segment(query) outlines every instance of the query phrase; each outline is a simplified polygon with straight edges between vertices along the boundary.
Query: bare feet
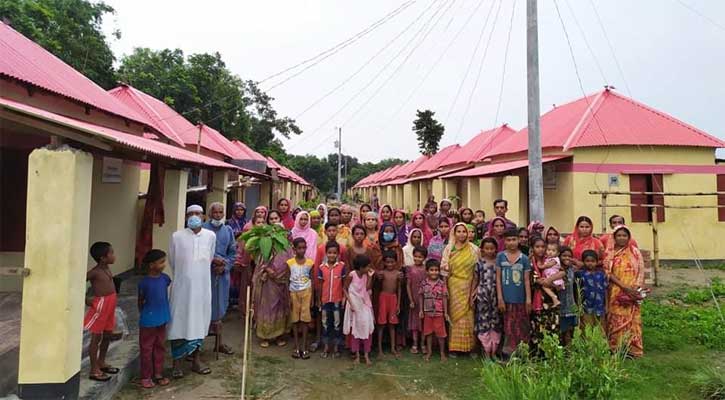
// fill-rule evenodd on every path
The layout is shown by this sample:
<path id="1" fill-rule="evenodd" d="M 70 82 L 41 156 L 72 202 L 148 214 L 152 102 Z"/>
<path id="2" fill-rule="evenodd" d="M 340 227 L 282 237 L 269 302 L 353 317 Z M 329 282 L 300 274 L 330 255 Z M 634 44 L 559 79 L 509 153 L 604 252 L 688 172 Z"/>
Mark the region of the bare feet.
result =
<path id="1" fill-rule="evenodd" d="M 427 362 L 431 361 L 430 360 L 430 353 L 426 353 L 424 359 Z"/>
<path id="2" fill-rule="evenodd" d="M 372 366 L 372 363 L 370 359 L 368 354 L 365 354 L 365 362 L 368 367 Z"/>
<path id="3" fill-rule="evenodd" d="M 353 360 L 353 363 L 356 364 L 360 364 L 360 359 L 359 355 L 356 355 Z"/>
<path id="4" fill-rule="evenodd" d="M 384 353 L 381 351 L 378 352 L 378 357 L 379 359 L 383 359 L 384 357 Z"/>
<path id="5" fill-rule="evenodd" d="M 447 356 L 446 358 L 445 354 L 441 354 L 441 362 L 447 362 Z"/>

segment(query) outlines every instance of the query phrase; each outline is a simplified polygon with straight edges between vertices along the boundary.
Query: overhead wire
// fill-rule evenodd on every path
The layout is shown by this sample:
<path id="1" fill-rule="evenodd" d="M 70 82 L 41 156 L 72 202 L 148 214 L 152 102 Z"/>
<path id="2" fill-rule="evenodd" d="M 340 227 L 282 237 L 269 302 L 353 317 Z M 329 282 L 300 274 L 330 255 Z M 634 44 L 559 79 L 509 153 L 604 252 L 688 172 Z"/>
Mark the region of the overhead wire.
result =
<path id="1" fill-rule="evenodd" d="M 702 18 L 709 23 L 720 30 L 725 31 L 725 26 L 703 13 L 681 0 L 676 0 L 676 2 L 696 15 Z"/>
<path id="2" fill-rule="evenodd" d="M 356 92 L 344 103 L 334 111 L 331 115 L 304 137 L 305 142 L 313 137 L 324 127 L 345 109 L 379 78 L 382 74 L 413 41 L 417 36 L 417 32 L 404 44 L 400 51 L 399 51 L 381 68 Z M 422 17 L 436 4 L 436 0 L 432 0 L 428 6 L 419 14 L 413 20 L 412 24 L 419 22 Z M 291 144 L 287 149 L 291 149 L 302 143 L 302 134 L 296 142 Z"/>
<path id="3" fill-rule="evenodd" d="M 584 30 L 580 24 L 578 18 L 577 18 L 573 8 L 568 0 L 564 0 L 565 3 L 570 12 L 575 24 L 578 29 L 581 36 L 600 74 L 604 84 L 608 83 L 606 76 L 602 67 L 588 40 Z"/>
<path id="4" fill-rule="evenodd" d="M 513 1 L 510 22 L 506 44 L 505 49 L 500 87 L 497 105 L 494 122 L 494 127 L 498 126 L 498 120 L 500 109 L 502 102 L 505 82 L 506 70 L 509 49 L 514 16 L 516 3 L 515 0 Z"/>
<path id="5" fill-rule="evenodd" d="M 589 1 L 596 17 L 599 26 L 603 33 L 605 39 L 608 45 L 610 51 L 615 62 L 615 64 L 621 77 L 628 96 L 632 97 L 631 91 L 629 85 L 626 80 L 624 75 L 623 70 L 614 50 L 614 48 L 605 28 L 603 22 L 595 4 L 592 0 Z"/>

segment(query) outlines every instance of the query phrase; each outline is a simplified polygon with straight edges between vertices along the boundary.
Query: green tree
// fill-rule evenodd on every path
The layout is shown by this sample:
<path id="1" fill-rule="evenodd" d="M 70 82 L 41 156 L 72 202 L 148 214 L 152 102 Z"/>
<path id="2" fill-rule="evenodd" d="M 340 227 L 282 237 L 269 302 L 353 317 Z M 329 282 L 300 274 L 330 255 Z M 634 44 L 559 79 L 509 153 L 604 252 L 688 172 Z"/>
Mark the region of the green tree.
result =
<path id="1" fill-rule="evenodd" d="M 40 45 L 104 88 L 109 89 L 116 85 L 116 80 L 113 65 L 115 58 L 107 43 L 101 27 L 104 14 L 114 14 L 114 9 L 101 1 L 92 3 L 85 0 L 0 0 L 0 19 L 10 24 L 13 28 Z M 112 36 L 120 39 L 120 31 L 115 31 Z"/>
<path id="2" fill-rule="evenodd" d="M 312 155 L 293 155 L 288 157 L 288 166 L 315 186 L 323 194 L 332 192 L 336 187 L 336 180 L 337 174 L 336 165 L 334 170 L 327 160 L 318 158 Z"/>
<path id="3" fill-rule="evenodd" d="M 427 110 L 423 111 L 417 110 L 412 130 L 416 133 L 419 147 L 423 155 L 431 155 L 436 153 L 439 149 L 439 144 L 445 130 L 444 126 L 439 122 L 433 118 L 435 114 L 432 110 Z"/>

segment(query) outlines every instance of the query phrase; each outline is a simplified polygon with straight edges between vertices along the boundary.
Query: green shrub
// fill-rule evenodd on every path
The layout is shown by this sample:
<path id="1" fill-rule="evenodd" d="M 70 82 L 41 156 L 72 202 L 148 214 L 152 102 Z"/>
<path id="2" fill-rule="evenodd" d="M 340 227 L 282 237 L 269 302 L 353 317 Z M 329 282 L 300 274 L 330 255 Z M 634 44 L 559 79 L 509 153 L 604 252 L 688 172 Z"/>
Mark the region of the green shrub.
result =
<path id="1" fill-rule="evenodd" d="M 626 351 L 611 352 L 606 339 L 597 328 L 590 327 L 583 333 L 577 329 L 570 347 L 565 349 L 560 345 L 558 335 L 545 335 L 540 348 L 545 356 L 540 360 L 531 359 L 527 346 L 522 344 L 507 364 L 498 364 L 489 362 L 483 367 L 481 373 L 487 395 L 481 398 L 506 399 L 545 400 L 552 399 L 609 399 L 616 398 L 618 389 L 626 375 L 622 365 Z"/>
<path id="2" fill-rule="evenodd" d="M 674 350 L 682 347 L 687 344 L 697 343 L 711 349 L 725 349 L 725 326 L 718 310 L 714 305 L 684 307 L 654 302 L 644 302 L 642 306 L 643 332 L 645 350 Z"/>
<path id="3" fill-rule="evenodd" d="M 703 369 L 695 374 L 693 378 L 694 383 L 699 389 L 700 394 L 704 399 L 713 400 L 725 400 L 725 371 L 719 368 L 708 367 Z"/>

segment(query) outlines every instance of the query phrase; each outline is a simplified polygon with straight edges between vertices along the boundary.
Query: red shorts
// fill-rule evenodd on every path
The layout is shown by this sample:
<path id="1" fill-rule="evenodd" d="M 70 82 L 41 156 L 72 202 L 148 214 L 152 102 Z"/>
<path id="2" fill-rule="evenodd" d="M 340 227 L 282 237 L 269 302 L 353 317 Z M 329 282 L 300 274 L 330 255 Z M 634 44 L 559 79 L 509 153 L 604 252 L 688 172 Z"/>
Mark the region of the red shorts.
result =
<path id="1" fill-rule="evenodd" d="M 427 336 L 434 333 L 437 338 L 446 338 L 447 336 L 444 316 L 424 316 L 423 323 L 423 335 Z"/>
<path id="2" fill-rule="evenodd" d="M 91 307 L 87 311 L 84 318 L 84 329 L 94 334 L 100 334 L 104 332 L 112 332 L 115 327 L 115 310 L 117 302 L 117 295 L 115 293 L 101 297 L 94 297 Z"/>
<path id="3" fill-rule="evenodd" d="M 399 322 L 397 311 L 398 311 L 397 296 L 395 293 L 380 293 L 378 304 L 378 309 L 377 322 L 379 325 L 392 324 L 398 324 Z"/>

